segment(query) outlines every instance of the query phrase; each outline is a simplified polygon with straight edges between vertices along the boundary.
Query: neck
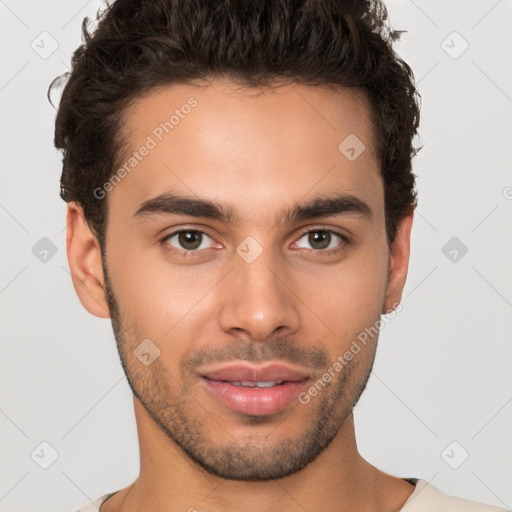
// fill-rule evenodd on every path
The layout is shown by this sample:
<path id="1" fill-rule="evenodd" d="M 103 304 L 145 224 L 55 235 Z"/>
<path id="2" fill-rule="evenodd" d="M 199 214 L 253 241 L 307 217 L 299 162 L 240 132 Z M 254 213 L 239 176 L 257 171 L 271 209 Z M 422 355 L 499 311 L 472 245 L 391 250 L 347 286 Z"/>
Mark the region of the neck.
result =
<path id="1" fill-rule="evenodd" d="M 209 473 L 192 461 L 161 431 L 138 400 L 134 397 L 135 411 L 139 436 L 140 460 L 140 474 L 135 482 L 107 500 L 100 512 L 147 510 L 151 509 L 166 512 L 207 510 L 211 512 L 243 512 L 279 511 L 298 512 L 329 509 L 341 512 L 357 511 L 396 511 L 402 506 L 415 487 L 402 480 L 383 473 L 365 461 L 358 453 L 355 437 L 353 415 L 349 414 L 331 444 L 314 460 L 301 470 L 284 478 L 266 481 L 240 481 L 223 479 Z"/>

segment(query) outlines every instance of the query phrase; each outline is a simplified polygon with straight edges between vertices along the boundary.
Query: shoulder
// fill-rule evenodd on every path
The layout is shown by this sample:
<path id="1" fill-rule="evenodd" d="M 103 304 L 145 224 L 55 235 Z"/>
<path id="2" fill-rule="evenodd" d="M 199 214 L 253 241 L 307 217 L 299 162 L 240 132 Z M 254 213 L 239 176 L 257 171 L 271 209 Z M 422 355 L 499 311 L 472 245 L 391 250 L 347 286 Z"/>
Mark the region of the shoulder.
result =
<path id="1" fill-rule="evenodd" d="M 442 491 L 425 480 L 418 479 L 415 490 L 411 495 L 400 511 L 401 512 L 498 512 L 507 512 L 505 509 L 462 498 L 444 494 Z"/>
<path id="2" fill-rule="evenodd" d="M 119 491 L 114 491 L 105 494 L 101 496 L 90 502 L 83 507 L 74 512 L 98 512 L 100 507 L 104 501 L 108 500 L 106 499 Z"/>

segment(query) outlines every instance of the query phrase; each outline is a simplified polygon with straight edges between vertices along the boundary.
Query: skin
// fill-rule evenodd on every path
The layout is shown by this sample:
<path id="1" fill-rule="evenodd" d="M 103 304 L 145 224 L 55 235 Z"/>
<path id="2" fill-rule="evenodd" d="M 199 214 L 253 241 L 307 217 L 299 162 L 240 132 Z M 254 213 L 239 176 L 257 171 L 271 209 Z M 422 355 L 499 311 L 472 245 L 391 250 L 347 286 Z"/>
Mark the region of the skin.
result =
<path id="1" fill-rule="evenodd" d="M 370 375 L 377 345 L 377 335 L 305 405 L 296 400 L 275 414 L 252 416 L 230 410 L 213 398 L 200 384 L 197 372 L 202 363 L 243 359 L 280 361 L 308 371 L 315 382 L 365 329 L 399 304 L 407 274 L 413 211 L 404 216 L 390 250 L 386 237 L 383 183 L 375 151 L 375 136 L 365 95 L 353 88 L 335 91 L 293 83 L 272 91 L 239 91 L 227 80 L 217 79 L 205 85 L 178 85 L 160 88 L 137 100 L 124 116 L 127 154 L 138 149 L 155 128 L 193 95 L 199 104 L 103 199 L 109 202 L 105 261 L 77 203 L 68 204 L 67 252 L 75 289 L 83 306 L 93 315 L 112 319 L 121 360 L 134 394 L 134 406 L 139 438 L 141 469 L 136 481 L 104 502 L 101 512 L 146 510 L 173 511 L 194 509 L 213 511 L 398 511 L 414 490 L 414 486 L 371 465 L 358 454 L 354 430 L 353 409 Z M 234 210 L 240 221 L 232 225 L 212 219 L 172 214 L 133 216 L 142 203 L 166 191 L 213 200 Z M 279 225 L 282 210 L 332 191 L 354 195 L 370 207 L 371 217 L 352 212 Z M 173 233 L 184 228 L 206 232 L 194 255 L 182 256 L 186 248 Z M 355 134 L 367 147 L 355 161 L 349 161 L 337 147 L 350 134 Z M 151 339 L 161 354 L 147 367 L 132 352 L 145 339 Z M 263 252 L 249 264 L 235 250 L 249 236 L 258 242 Z M 333 233 L 323 249 L 306 231 L 335 231 L 347 236 L 347 243 Z"/>

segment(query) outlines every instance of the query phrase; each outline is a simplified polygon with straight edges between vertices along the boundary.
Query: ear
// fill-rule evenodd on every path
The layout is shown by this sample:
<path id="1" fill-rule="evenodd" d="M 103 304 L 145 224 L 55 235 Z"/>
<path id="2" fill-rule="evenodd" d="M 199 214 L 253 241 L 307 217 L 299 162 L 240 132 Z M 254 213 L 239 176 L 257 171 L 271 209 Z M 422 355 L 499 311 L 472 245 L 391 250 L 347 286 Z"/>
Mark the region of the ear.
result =
<path id="1" fill-rule="evenodd" d="M 414 210 L 410 209 L 397 228 L 396 236 L 392 244 L 389 259 L 388 279 L 384 305 L 382 314 L 389 313 L 395 309 L 400 302 L 407 275 L 410 252 L 410 236 L 413 220 Z"/>
<path id="2" fill-rule="evenodd" d="M 82 207 L 77 202 L 69 202 L 67 213 L 67 229 L 66 248 L 73 285 L 81 303 L 89 313 L 101 318 L 110 318 L 109 310 L 104 291 L 104 280 L 99 243 L 86 222 Z"/>

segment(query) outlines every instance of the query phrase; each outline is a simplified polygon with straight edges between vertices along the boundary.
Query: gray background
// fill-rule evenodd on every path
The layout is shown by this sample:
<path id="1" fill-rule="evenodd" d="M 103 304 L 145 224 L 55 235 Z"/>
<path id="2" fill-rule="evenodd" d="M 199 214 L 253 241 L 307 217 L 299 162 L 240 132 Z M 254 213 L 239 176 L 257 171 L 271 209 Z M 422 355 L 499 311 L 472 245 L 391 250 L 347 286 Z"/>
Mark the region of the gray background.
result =
<path id="1" fill-rule="evenodd" d="M 423 101 L 420 143 L 425 145 L 414 161 L 420 199 L 413 229 L 411 263 L 401 311 L 382 331 L 373 374 L 355 412 L 357 439 L 361 454 L 376 466 L 397 476 L 424 478 L 448 493 L 512 509 L 512 271 L 510 263 L 512 252 L 511 212 L 512 208 L 511 138 L 512 132 L 512 5 L 510 1 L 388 0 L 387 4 L 394 28 L 407 30 L 396 50 L 412 66 Z M 99 1 L 28 1 L 0 0 L 0 26 L 2 58 L 0 81 L 2 182 L 0 201 L 2 253 L 0 282 L 2 358 L 0 416 L 1 438 L 0 511 L 71 511 L 104 493 L 129 485 L 138 475 L 138 449 L 131 395 L 118 358 L 110 320 L 94 318 L 81 306 L 72 286 L 65 250 L 65 203 L 59 198 L 60 154 L 52 147 L 54 111 L 45 98 L 50 80 L 67 70 L 71 53 L 79 43 L 82 17 L 95 15 Z M 45 470 L 41 466 L 51 462 L 54 449 L 59 457 Z M 40 252 L 49 246 L 48 237 L 56 254 Z"/>

